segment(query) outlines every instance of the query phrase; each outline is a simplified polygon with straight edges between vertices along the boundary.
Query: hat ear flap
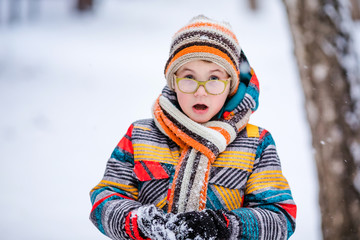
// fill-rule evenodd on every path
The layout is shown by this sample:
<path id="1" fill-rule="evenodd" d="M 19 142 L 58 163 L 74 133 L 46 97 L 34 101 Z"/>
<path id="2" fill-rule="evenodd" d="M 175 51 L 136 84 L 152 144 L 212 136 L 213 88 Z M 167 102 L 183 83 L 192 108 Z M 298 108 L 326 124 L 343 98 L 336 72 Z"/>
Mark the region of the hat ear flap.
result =
<path id="1" fill-rule="evenodd" d="M 227 100 L 217 116 L 219 119 L 223 117 L 224 113 L 233 111 L 240 103 L 243 99 L 246 91 L 247 86 L 242 82 L 240 82 L 237 90 L 236 93 Z"/>

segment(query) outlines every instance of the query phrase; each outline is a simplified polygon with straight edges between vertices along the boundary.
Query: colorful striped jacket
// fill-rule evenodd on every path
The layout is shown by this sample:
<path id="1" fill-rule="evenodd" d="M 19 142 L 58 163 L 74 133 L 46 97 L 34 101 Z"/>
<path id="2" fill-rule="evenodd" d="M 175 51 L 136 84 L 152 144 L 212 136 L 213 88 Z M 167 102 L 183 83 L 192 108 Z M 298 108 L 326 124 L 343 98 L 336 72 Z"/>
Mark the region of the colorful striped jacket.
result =
<path id="1" fill-rule="evenodd" d="M 213 209 L 224 209 L 229 210 L 236 214 L 239 218 L 242 239 L 286 239 L 290 237 L 295 229 L 296 207 L 287 181 L 282 174 L 280 163 L 272 136 L 268 131 L 248 123 L 246 128 L 238 134 L 237 138 L 220 154 L 211 167 L 207 197 L 206 208 Z M 130 211 L 146 204 L 153 204 L 167 212 L 168 194 L 180 154 L 180 149 L 172 140 L 159 131 L 152 119 L 138 121 L 132 124 L 113 152 L 108 162 L 104 176 L 101 182 L 91 190 L 90 194 L 93 207 L 91 212 L 90 219 L 102 233 L 113 239 L 129 239 L 126 217 Z"/>

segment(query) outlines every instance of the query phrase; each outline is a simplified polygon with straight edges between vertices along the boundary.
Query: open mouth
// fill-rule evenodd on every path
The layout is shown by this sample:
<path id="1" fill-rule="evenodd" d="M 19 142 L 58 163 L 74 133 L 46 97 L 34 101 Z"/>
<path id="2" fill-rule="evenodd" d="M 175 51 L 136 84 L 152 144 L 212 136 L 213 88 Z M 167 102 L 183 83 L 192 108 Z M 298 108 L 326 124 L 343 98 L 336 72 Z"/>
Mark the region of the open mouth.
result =
<path id="1" fill-rule="evenodd" d="M 193 106 L 194 109 L 199 110 L 205 110 L 209 107 L 203 104 L 197 104 Z"/>

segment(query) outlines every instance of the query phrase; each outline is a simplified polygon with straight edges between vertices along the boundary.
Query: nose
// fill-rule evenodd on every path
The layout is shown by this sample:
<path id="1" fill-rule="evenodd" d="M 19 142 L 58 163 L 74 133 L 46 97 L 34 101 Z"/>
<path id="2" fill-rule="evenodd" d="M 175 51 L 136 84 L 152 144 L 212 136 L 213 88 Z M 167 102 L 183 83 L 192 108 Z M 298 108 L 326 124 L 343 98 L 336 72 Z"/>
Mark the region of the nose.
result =
<path id="1" fill-rule="evenodd" d="M 204 86 L 199 86 L 199 87 L 195 93 L 194 92 L 194 96 L 198 97 L 199 96 L 207 96 L 207 93 Z"/>

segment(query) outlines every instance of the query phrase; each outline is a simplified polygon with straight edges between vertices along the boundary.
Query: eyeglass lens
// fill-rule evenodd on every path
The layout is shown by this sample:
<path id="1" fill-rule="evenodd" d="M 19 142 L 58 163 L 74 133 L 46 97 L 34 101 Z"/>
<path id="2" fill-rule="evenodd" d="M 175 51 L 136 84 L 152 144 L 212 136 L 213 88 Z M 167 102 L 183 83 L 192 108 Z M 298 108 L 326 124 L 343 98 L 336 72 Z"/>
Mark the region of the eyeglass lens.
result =
<path id="1" fill-rule="evenodd" d="M 221 81 L 217 80 L 210 80 L 209 82 L 208 80 L 204 86 L 207 92 L 211 94 L 219 94 L 223 92 L 225 88 L 225 83 Z M 198 87 L 198 82 L 192 79 L 188 79 L 184 78 L 186 79 L 181 79 L 178 83 L 180 90 L 186 93 L 192 93 L 196 91 Z"/>

